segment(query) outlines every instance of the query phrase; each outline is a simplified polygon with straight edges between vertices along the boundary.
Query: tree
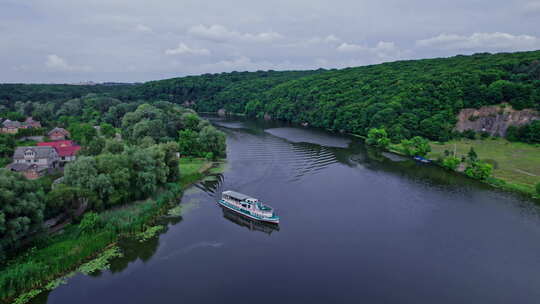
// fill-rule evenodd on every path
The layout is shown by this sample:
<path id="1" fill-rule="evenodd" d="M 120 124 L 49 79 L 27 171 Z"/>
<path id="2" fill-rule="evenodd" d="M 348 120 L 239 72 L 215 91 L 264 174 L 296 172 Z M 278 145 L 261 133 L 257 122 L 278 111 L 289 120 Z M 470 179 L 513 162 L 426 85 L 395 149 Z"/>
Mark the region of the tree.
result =
<path id="1" fill-rule="evenodd" d="M 199 133 L 198 137 L 198 141 L 201 152 L 212 153 L 214 157 L 221 157 L 225 156 L 226 144 L 226 138 L 224 134 L 213 127 L 209 125 L 203 128 Z"/>
<path id="2" fill-rule="evenodd" d="M 197 131 L 197 127 L 199 123 L 200 119 L 196 114 L 192 113 L 187 113 L 182 116 L 182 118 L 183 124 L 185 128 L 190 130 Z"/>
<path id="3" fill-rule="evenodd" d="M 467 155 L 468 157 L 468 161 L 472 163 L 476 162 L 478 158 L 478 156 L 473 147 L 471 145 L 471 147 Z"/>
<path id="4" fill-rule="evenodd" d="M 21 240 L 37 230 L 41 227 L 44 217 L 43 215 L 45 206 L 44 193 L 39 188 L 35 182 L 26 180 L 21 174 L 12 172 L 6 169 L 0 169 L 0 262 L 3 258 L 6 250 L 17 248 Z"/>
<path id="5" fill-rule="evenodd" d="M 106 140 L 104 149 L 103 150 L 104 153 L 119 154 L 123 152 L 124 150 L 124 143 L 121 141 L 113 139 L 108 139 L 110 140 Z"/>
<path id="6" fill-rule="evenodd" d="M 458 158 L 454 156 L 450 156 L 450 157 L 445 158 L 442 163 L 442 166 L 450 170 L 455 171 L 461 162 L 462 161 Z"/>
<path id="7" fill-rule="evenodd" d="M 390 140 L 385 129 L 381 129 L 373 128 L 369 130 L 367 140 L 366 138 L 366 143 L 369 145 L 374 146 L 378 148 L 383 149 L 387 148 L 390 143 Z"/>
<path id="8" fill-rule="evenodd" d="M 85 190 L 83 202 L 91 202 L 95 196 L 97 186 L 95 182 L 98 174 L 96 161 L 94 157 L 86 156 L 79 156 L 76 161 L 68 163 L 65 168 L 63 183 L 69 186 L 76 188 Z M 97 200 L 92 208 L 96 209 L 101 208 L 101 201 Z"/>
<path id="9" fill-rule="evenodd" d="M 178 143 L 172 142 L 167 142 L 169 143 L 160 144 L 159 147 L 164 153 L 164 159 L 169 171 L 167 178 L 167 182 L 173 182 L 178 180 L 180 176 L 179 167 L 179 160 L 177 154 L 179 150 Z"/>
<path id="10" fill-rule="evenodd" d="M 537 182 L 535 189 L 536 187 L 536 191 L 539 196 L 540 194 L 540 182 L 538 184 Z"/>
<path id="11" fill-rule="evenodd" d="M 416 136 L 409 140 L 402 140 L 401 144 L 406 154 L 410 156 L 425 156 L 431 151 L 431 147 L 428 140 L 419 136 Z"/>
<path id="12" fill-rule="evenodd" d="M 95 128 L 91 125 L 87 123 L 76 123 L 71 125 L 70 125 L 68 129 L 70 131 L 71 137 L 71 138 L 80 143 L 83 145 L 87 145 L 89 143 L 97 136 L 97 132 Z"/>
<path id="13" fill-rule="evenodd" d="M 188 129 L 179 131 L 179 136 L 178 143 L 179 153 L 184 156 L 193 156 L 197 155 L 200 151 L 199 145 L 198 136 L 196 132 L 190 129 Z"/>
<path id="14" fill-rule="evenodd" d="M 111 124 L 107 123 L 102 123 L 100 126 L 100 133 L 107 138 L 111 138 L 115 136 L 116 135 L 116 131 L 114 127 Z"/>
<path id="15" fill-rule="evenodd" d="M 475 179 L 484 180 L 491 176 L 493 168 L 494 167 L 490 164 L 483 162 L 479 161 L 475 161 L 475 162 L 470 163 L 466 169 L 465 170 L 465 174 L 470 177 Z"/>
<path id="16" fill-rule="evenodd" d="M 13 154 L 15 147 L 15 141 L 12 135 L 6 134 L 0 134 L 0 158 L 3 157 L 11 157 Z"/>
<path id="17" fill-rule="evenodd" d="M 101 153 L 105 147 L 106 145 L 106 141 L 104 138 L 100 137 L 95 137 L 95 138 L 88 142 L 82 148 L 80 154 L 82 155 L 91 156 L 95 156 Z"/>

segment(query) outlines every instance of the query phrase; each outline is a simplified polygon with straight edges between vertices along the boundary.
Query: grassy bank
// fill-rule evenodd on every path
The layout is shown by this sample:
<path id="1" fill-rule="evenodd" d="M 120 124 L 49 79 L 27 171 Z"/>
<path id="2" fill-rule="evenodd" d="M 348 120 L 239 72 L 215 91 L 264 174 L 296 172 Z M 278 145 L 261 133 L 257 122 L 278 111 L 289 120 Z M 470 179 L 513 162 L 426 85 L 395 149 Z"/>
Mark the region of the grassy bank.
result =
<path id="1" fill-rule="evenodd" d="M 495 185 L 510 190 L 514 190 L 532 195 L 536 195 L 535 185 L 540 182 L 540 146 L 514 142 L 510 142 L 504 139 L 494 139 L 476 140 L 462 139 L 443 143 L 431 142 L 432 151 L 427 156 L 432 159 L 444 158 L 446 150 L 453 152 L 455 150 L 458 157 L 466 156 L 472 146 L 478 155 L 479 159 L 492 164 L 494 168 L 493 173 L 493 177 L 504 182 Z"/>
<path id="2" fill-rule="evenodd" d="M 136 202 L 122 207 L 102 212 L 97 215 L 97 221 L 90 231 L 78 224 L 71 224 L 65 227 L 62 232 L 52 236 L 46 236 L 33 248 L 19 255 L 0 269 L 0 302 L 11 303 L 24 303 L 41 292 L 53 289 L 66 277 L 70 276 L 77 272 L 88 273 L 93 268 L 100 269 L 107 265 L 107 259 L 115 256 L 105 253 L 122 237 L 136 237 L 144 240 L 158 232 L 158 226 L 153 226 L 158 217 L 167 213 L 170 208 L 176 206 L 183 189 L 189 185 L 203 178 L 205 174 L 212 168 L 213 162 L 202 159 L 182 159 L 180 163 L 181 177 L 178 183 L 169 184 L 150 199 Z"/>
<path id="3" fill-rule="evenodd" d="M 181 174 L 180 185 L 184 188 L 202 179 L 213 167 L 222 162 L 216 162 L 212 161 L 202 158 L 182 158 L 179 165 Z"/>

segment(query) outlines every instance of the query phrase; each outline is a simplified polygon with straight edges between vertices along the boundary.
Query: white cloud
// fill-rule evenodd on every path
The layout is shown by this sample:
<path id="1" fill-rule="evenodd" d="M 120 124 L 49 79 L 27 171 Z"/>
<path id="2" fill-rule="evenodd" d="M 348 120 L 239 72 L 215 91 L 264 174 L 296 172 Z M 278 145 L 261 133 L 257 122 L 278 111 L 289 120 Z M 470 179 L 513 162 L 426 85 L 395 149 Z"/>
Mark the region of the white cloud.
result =
<path id="1" fill-rule="evenodd" d="M 47 67 L 52 70 L 63 71 L 70 71 L 87 72 L 92 70 L 93 69 L 89 66 L 80 66 L 72 65 L 68 64 L 66 60 L 55 54 L 47 55 L 47 59 L 45 63 L 46 67 Z"/>
<path id="2" fill-rule="evenodd" d="M 410 51 L 402 50 L 396 46 L 394 42 L 379 41 L 374 47 L 364 46 L 366 45 L 350 44 L 345 42 L 338 46 L 337 49 L 338 51 L 346 53 L 361 53 L 369 55 L 375 56 L 380 59 L 385 60 L 393 60 L 402 58 L 406 55 L 410 55 Z"/>
<path id="3" fill-rule="evenodd" d="M 151 33 L 153 29 L 148 26 L 141 24 L 139 24 L 135 27 L 135 31 L 145 33 Z"/>
<path id="4" fill-rule="evenodd" d="M 336 43 L 342 40 L 338 37 L 332 34 L 325 37 L 315 37 L 308 40 L 306 41 L 309 43 L 315 44 L 322 43 Z"/>
<path id="5" fill-rule="evenodd" d="M 239 41 L 256 42 L 269 42 L 277 40 L 283 38 L 281 34 L 274 32 L 264 32 L 255 34 L 247 33 L 241 33 L 236 31 L 230 30 L 225 27 L 221 25 L 215 25 L 209 26 L 201 25 L 197 25 L 190 28 L 187 32 L 193 37 L 204 40 L 209 40 L 215 42 Z"/>
<path id="6" fill-rule="evenodd" d="M 506 33 L 496 32 L 492 33 L 474 33 L 470 36 L 466 36 L 453 34 L 441 34 L 435 37 L 416 41 L 416 46 L 421 47 L 449 50 L 460 50 L 473 49 L 480 50 L 484 49 L 507 50 L 532 50 L 540 48 L 540 39 L 534 36 L 526 35 L 514 35 Z"/>
<path id="7" fill-rule="evenodd" d="M 165 54 L 168 55 L 210 55 L 210 51 L 208 49 L 202 48 L 192 48 L 183 43 L 179 43 L 177 47 L 173 49 L 169 49 L 165 50 Z"/>
<path id="8" fill-rule="evenodd" d="M 354 52 L 365 51 L 369 49 L 369 48 L 362 45 L 352 44 L 350 44 L 345 42 L 338 46 L 337 49 L 338 51 L 343 52 Z"/>

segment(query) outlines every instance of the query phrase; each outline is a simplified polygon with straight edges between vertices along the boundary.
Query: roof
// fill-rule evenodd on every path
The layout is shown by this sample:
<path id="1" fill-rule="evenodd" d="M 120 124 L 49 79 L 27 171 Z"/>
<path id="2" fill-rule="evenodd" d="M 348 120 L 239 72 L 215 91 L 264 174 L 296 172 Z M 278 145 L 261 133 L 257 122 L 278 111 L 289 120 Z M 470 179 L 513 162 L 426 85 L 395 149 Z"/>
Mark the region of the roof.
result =
<path id="1" fill-rule="evenodd" d="M 253 199 L 255 199 L 251 197 L 244 194 L 238 192 L 232 191 L 228 190 L 230 191 L 224 191 L 222 194 L 230 196 L 239 200 Z"/>
<path id="2" fill-rule="evenodd" d="M 21 123 L 18 121 L 13 121 L 8 119 L 3 122 L 3 126 L 6 127 L 13 127 L 17 128 L 21 127 Z"/>
<path id="3" fill-rule="evenodd" d="M 32 125 L 41 125 L 39 121 L 33 119 L 33 117 L 28 117 L 26 118 L 24 123 Z"/>
<path id="4" fill-rule="evenodd" d="M 46 142 L 42 142 L 37 144 L 38 146 L 43 147 L 47 146 L 49 147 L 53 147 L 57 152 L 60 157 L 71 156 L 75 155 L 81 148 L 81 146 L 77 145 L 74 141 L 70 140 L 60 140 L 62 141 Z"/>
<path id="5" fill-rule="evenodd" d="M 56 132 L 63 133 L 65 135 L 69 134 L 69 132 L 63 128 L 57 127 L 56 127 L 53 129 L 49 132 L 48 131 L 48 135 L 52 135 L 51 134 Z"/>
<path id="6" fill-rule="evenodd" d="M 53 147 L 47 146 L 25 146 L 21 147 L 17 147 L 14 153 L 13 159 L 24 159 L 24 152 L 28 150 L 32 150 L 36 154 L 35 158 L 48 158 L 52 156 L 50 155 L 56 153 L 56 151 Z"/>
<path id="7" fill-rule="evenodd" d="M 45 166 L 37 166 L 36 164 L 20 163 L 13 163 L 7 166 L 10 170 L 18 172 L 25 171 L 29 170 L 30 169 L 38 171 L 38 172 L 43 171 L 49 169 Z"/>

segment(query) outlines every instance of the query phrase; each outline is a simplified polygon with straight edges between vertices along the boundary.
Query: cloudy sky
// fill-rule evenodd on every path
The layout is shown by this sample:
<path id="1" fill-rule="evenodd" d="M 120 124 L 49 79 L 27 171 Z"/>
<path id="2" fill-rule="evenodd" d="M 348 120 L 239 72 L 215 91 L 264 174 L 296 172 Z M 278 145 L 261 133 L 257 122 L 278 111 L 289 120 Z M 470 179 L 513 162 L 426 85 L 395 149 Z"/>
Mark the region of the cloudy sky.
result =
<path id="1" fill-rule="evenodd" d="M 69 83 L 83 81 L 144 81 L 209 72 L 330 68 L 356 66 L 405 59 L 437 57 L 480 52 L 519 51 L 540 49 L 540 0 L 407 0 L 381 0 L 377 1 L 357 0 L 229 0 L 225 1 L 193 0 L 0 0 L 0 82 L 12 82 Z"/>

